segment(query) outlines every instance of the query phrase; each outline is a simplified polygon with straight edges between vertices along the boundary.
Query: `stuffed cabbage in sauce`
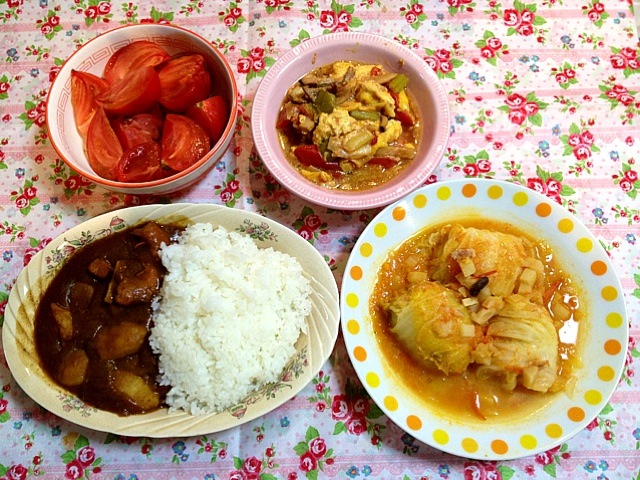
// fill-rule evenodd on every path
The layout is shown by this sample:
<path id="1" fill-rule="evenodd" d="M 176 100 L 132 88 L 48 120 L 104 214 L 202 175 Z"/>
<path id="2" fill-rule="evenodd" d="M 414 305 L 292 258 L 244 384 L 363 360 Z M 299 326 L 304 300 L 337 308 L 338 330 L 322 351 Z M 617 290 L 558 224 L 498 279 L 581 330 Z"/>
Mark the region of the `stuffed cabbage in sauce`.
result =
<path id="1" fill-rule="evenodd" d="M 396 372 L 404 370 L 406 384 L 439 407 L 456 414 L 461 412 L 475 418 L 485 419 L 530 411 L 542 402 L 544 394 L 570 390 L 573 380 L 572 371 L 580 365 L 576 350 L 580 313 L 578 297 L 570 278 L 560 267 L 548 245 L 529 237 L 506 224 L 481 220 L 447 224 L 419 233 L 390 254 L 379 270 L 371 302 L 371 310 L 378 342 L 389 363 Z"/>
<path id="2" fill-rule="evenodd" d="M 276 126 L 282 147 L 288 160 L 299 173 L 312 182 L 327 188 L 343 190 L 362 190 L 382 184 L 394 177 L 415 158 L 421 128 L 416 109 L 408 93 L 409 83 L 408 77 L 402 73 L 387 71 L 380 65 L 340 61 L 314 69 L 289 88 L 281 106 Z"/>

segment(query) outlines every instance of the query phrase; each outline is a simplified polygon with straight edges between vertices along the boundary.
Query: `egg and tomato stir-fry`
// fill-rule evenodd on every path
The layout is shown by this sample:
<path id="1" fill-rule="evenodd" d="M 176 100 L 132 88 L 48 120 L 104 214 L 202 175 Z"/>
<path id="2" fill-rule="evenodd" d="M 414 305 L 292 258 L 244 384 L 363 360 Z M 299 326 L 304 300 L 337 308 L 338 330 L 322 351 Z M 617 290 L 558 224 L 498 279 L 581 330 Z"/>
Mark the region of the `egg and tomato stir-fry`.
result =
<path id="1" fill-rule="evenodd" d="M 360 190 L 377 186 L 394 177 L 415 157 L 420 130 L 420 123 L 413 104 L 407 92 L 408 77 L 402 73 L 388 72 L 380 65 L 340 61 L 311 70 L 288 90 L 280 109 L 277 125 L 281 145 L 290 163 L 306 178 L 324 187 L 345 190 Z"/>
<path id="2" fill-rule="evenodd" d="M 172 57 L 162 47 L 151 41 L 139 40 L 119 49 L 107 61 L 102 77 L 83 71 L 71 70 L 71 99 L 76 126 L 84 142 L 88 161 L 95 173 L 105 179 L 123 182 L 147 182 L 169 176 L 188 168 L 200 160 L 220 138 L 229 117 L 228 108 L 223 98 L 214 92 L 215 87 L 204 57 L 196 52 Z"/>

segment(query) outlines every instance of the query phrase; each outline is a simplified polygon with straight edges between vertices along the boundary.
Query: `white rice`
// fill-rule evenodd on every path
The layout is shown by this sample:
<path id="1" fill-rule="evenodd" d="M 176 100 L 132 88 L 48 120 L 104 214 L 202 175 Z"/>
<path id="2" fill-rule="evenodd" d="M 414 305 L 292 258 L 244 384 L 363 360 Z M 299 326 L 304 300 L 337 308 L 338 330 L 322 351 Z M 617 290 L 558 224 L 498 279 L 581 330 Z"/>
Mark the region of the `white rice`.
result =
<path id="1" fill-rule="evenodd" d="M 250 237 L 205 223 L 188 226 L 177 243 L 161 248 L 160 255 L 167 272 L 158 299 L 154 304 L 153 325 L 150 336 L 150 345 L 159 356 L 160 384 L 172 386 L 166 399 L 171 411 L 183 410 L 194 415 L 217 412 L 238 404 L 250 393 L 267 383 L 277 381 L 287 363 L 295 353 L 295 343 L 300 333 L 306 331 L 306 318 L 311 309 L 311 287 L 296 258 L 270 248 L 260 249 Z"/>

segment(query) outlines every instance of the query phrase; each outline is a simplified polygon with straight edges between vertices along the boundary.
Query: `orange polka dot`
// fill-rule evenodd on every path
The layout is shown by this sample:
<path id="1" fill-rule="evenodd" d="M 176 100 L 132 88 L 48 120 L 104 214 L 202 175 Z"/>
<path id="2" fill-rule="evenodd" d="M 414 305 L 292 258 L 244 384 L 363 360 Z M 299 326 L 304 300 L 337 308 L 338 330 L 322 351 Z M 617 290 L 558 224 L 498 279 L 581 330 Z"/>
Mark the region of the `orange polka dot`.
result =
<path id="1" fill-rule="evenodd" d="M 406 420 L 407 426 L 411 429 L 415 431 L 420 430 L 422 427 L 422 422 L 419 417 L 418 417 L 414 415 L 409 415 Z"/>
<path id="2" fill-rule="evenodd" d="M 561 426 L 557 424 L 553 423 L 548 425 L 547 425 L 545 429 L 546 434 L 551 438 L 559 438 L 563 435 L 563 430 Z"/>
<path id="3" fill-rule="evenodd" d="M 622 348 L 620 342 L 614 339 L 610 339 L 605 342 L 604 347 L 605 352 L 610 355 L 615 355 L 619 354 Z"/>
<path id="4" fill-rule="evenodd" d="M 604 275 L 607 271 L 607 266 L 605 262 L 598 260 L 594 261 L 591 265 L 591 272 L 595 275 L 599 276 Z"/>
<path id="5" fill-rule="evenodd" d="M 470 453 L 474 453 L 478 450 L 479 446 L 477 441 L 471 438 L 464 438 L 461 443 L 462 447 L 466 452 Z"/>
<path id="6" fill-rule="evenodd" d="M 359 266 L 353 266 L 350 270 L 350 275 L 352 279 L 357 281 L 361 279 L 363 275 L 363 271 L 361 267 Z"/>
<path id="7" fill-rule="evenodd" d="M 606 286 L 602 288 L 601 293 L 602 298 L 606 301 L 614 301 L 618 296 L 618 292 L 616 288 L 612 286 Z"/>
<path id="8" fill-rule="evenodd" d="M 393 208 L 392 215 L 393 219 L 397 221 L 400 221 L 404 219 L 406 215 L 406 211 L 403 207 L 399 206 L 394 209 Z"/>
<path id="9" fill-rule="evenodd" d="M 499 455 L 503 455 L 507 453 L 509 449 L 508 445 L 505 441 L 498 439 L 497 439 L 491 442 L 491 448 L 495 453 Z"/>
<path id="10" fill-rule="evenodd" d="M 615 377 L 615 372 L 613 368 L 609 366 L 603 366 L 598 369 L 598 378 L 603 381 L 607 382 L 612 381 Z"/>
<path id="11" fill-rule="evenodd" d="M 550 215 L 552 210 L 550 205 L 546 203 L 541 203 L 536 206 L 536 211 L 537 215 L 544 218 Z"/>
<path id="12" fill-rule="evenodd" d="M 498 199 L 502 196 L 503 192 L 501 187 L 496 185 L 491 185 L 493 186 L 490 186 L 487 192 L 488 197 L 492 199 Z"/>
<path id="13" fill-rule="evenodd" d="M 575 422 L 579 422 L 585 419 L 585 413 L 583 409 L 579 407 L 571 407 L 567 412 L 568 418 Z"/>
<path id="14" fill-rule="evenodd" d="M 462 188 L 462 193 L 464 197 L 470 198 L 476 195 L 477 191 L 477 187 L 473 184 L 465 184 Z"/>
<path id="15" fill-rule="evenodd" d="M 367 354 L 366 350 L 362 347 L 358 346 L 354 348 L 353 353 L 356 360 L 361 361 L 361 362 L 366 360 L 367 356 Z"/>

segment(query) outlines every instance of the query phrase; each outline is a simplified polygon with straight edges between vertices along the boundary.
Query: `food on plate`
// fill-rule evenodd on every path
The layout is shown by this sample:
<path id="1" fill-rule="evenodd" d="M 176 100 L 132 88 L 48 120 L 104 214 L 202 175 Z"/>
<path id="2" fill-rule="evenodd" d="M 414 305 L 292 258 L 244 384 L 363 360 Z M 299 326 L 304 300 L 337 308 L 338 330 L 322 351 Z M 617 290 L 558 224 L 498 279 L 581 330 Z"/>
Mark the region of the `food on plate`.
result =
<path id="1" fill-rule="evenodd" d="M 71 98 L 76 126 L 84 142 L 89 165 L 102 178 L 128 183 L 153 181 L 173 175 L 196 164 L 221 137 L 229 117 L 229 107 L 213 86 L 214 82 L 209 71 L 205 57 L 199 53 L 188 53 L 172 56 L 160 46 L 150 41 L 138 40 L 118 50 L 108 59 L 102 77 L 75 70 L 71 71 Z M 196 136 L 196 146 L 183 139 L 178 141 L 172 133 L 165 139 L 165 130 L 176 130 L 175 124 L 181 125 L 179 135 Z"/>
<path id="2" fill-rule="evenodd" d="M 288 90 L 281 106 L 276 126 L 283 151 L 291 165 L 307 179 L 326 188 L 345 190 L 364 190 L 387 182 L 410 164 L 416 154 L 421 132 L 420 119 L 409 91 L 409 80 L 405 74 L 386 70 L 383 66 L 349 61 L 338 61 L 315 69 L 306 74 Z"/>
<path id="3" fill-rule="evenodd" d="M 155 352 L 159 354 L 161 385 L 171 386 L 166 398 L 169 409 L 182 409 L 195 415 L 215 411 L 219 411 L 237 404 L 249 394 L 267 383 L 277 381 L 287 363 L 295 353 L 295 343 L 301 333 L 306 331 L 306 318 L 311 309 L 310 297 L 311 287 L 298 262 L 293 257 L 269 248 L 259 249 L 251 238 L 219 227 L 215 229 L 209 224 L 197 224 L 187 228 L 176 243 L 162 249 L 160 253 L 167 272 L 154 313 L 154 326 L 151 331 L 150 342 Z"/>
<path id="4" fill-rule="evenodd" d="M 55 382 L 91 406 L 121 415 L 146 413 L 165 407 L 194 414 L 218 412 L 234 405 L 269 382 L 277 382 L 295 352 L 295 344 L 301 332 L 306 331 L 306 318 L 311 309 L 310 285 L 296 259 L 270 248 L 260 249 L 250 237 L 207 224 L 184 226 L 150 221 L 95 240 L 74 251 L 52 280 L 39 303 L 35 319 L 35 347 L 44 372 Z M 239 357 L 238 350 L 250 353 Z"/>
<path id="5" fill-rule="evenodd" d="M 418 395 L 432 405 L 453 415 L 485 420 L 518 414 L 524 415 L 538 408 L 554 393 L 563 391 L 569 394 L 575 379 L 572 372 L 581 366 L 578 353 L 579 326 L 582 313 L 576 288 L 548 245 L 503 222 L 472 218 L 427 228 L 404 242 L 387 257 L 379 269 L 370 305 L 378 343 L 390 367 Z"/>

